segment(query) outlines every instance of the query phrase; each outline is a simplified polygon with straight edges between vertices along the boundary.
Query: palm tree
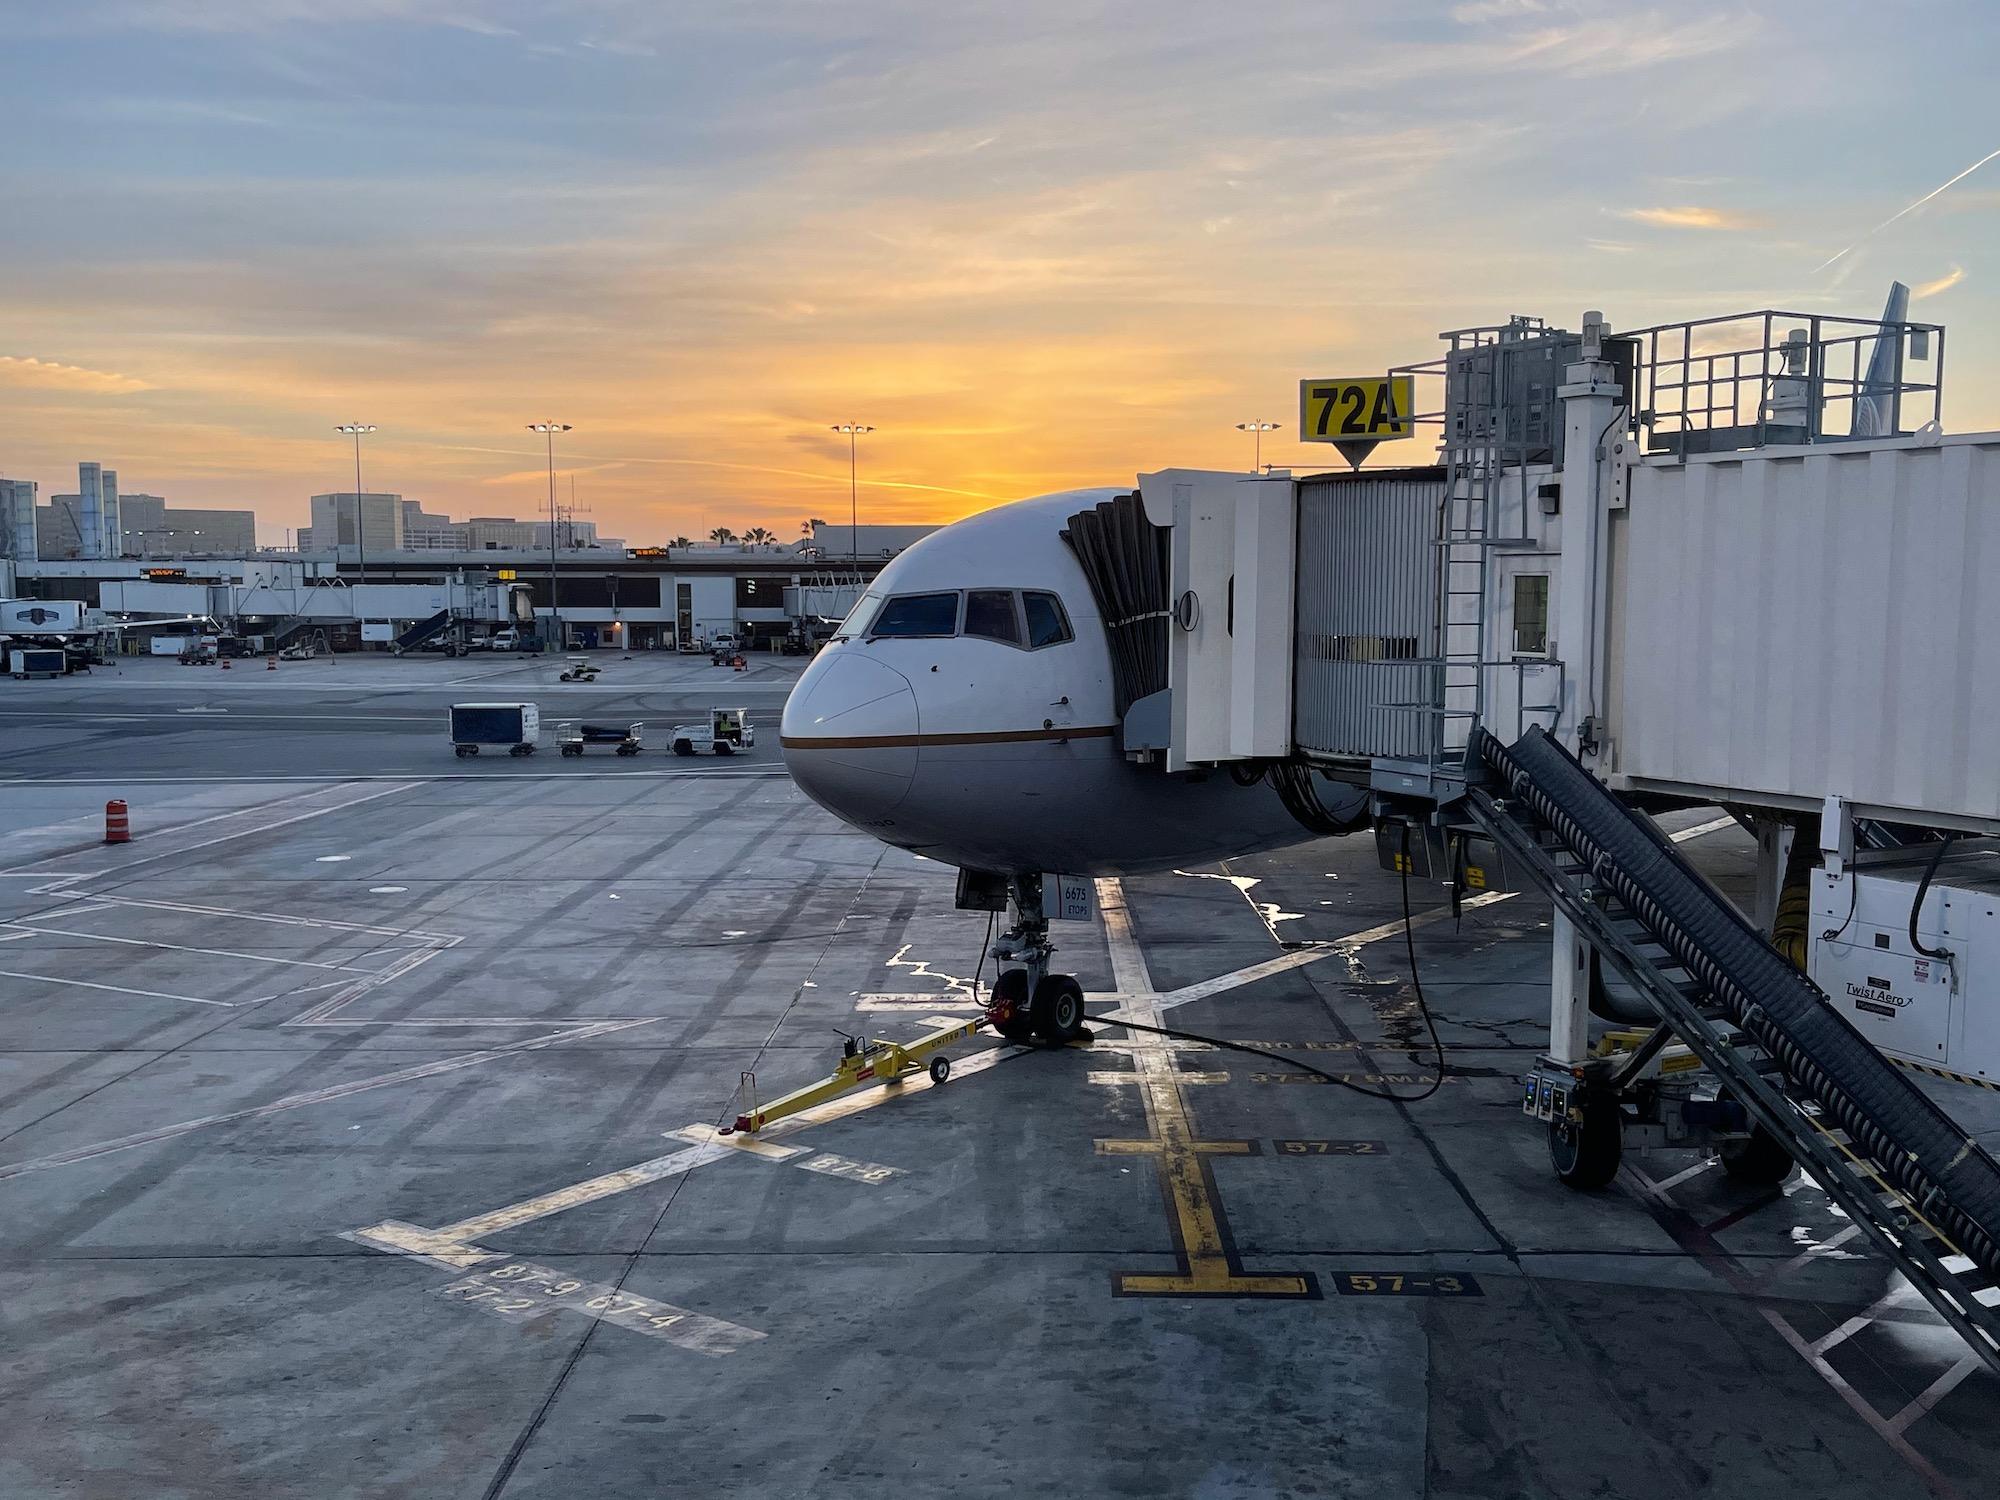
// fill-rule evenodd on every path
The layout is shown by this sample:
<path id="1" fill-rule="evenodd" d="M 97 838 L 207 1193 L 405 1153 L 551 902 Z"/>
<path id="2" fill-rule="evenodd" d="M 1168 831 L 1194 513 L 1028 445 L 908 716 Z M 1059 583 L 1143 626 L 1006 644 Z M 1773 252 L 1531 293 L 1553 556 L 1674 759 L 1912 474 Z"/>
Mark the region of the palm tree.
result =
<path id="1" fill-rule="evenodd" d="M 693 545 L 690 539 L 685 536 L 675 536 L 667 545 L 671 547 L 682 548 L 686 548 Z"/>
<path id="2" fill-rule="evenodd" d="M 829 524 L 826 520 L 818 518 L 809 518 L 802 523 L 802 535 L 811 538 L 817 528 L 825 527 Z"/>
<path id="3" fill-rule="evenodd" d="M 754 526 L 747 530 L 744 539 L 747 543 L 758 544 L 776 541 L 775 534 L 760 526 Z"/>
<path id="4" fill-rule="evenodd" d="M 718 526 L 709 533 L 710 539 L 719 546 L 727 546 L 735 543 L 737 539 L 734 533 L 725 526 Z"/>

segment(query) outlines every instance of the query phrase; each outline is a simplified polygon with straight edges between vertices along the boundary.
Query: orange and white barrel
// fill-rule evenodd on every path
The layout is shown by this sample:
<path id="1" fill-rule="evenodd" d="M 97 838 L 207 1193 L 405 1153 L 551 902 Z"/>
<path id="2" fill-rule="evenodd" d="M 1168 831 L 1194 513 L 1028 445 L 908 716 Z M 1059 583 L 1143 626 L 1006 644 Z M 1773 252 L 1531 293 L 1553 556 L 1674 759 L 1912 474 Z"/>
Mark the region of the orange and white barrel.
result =
<path id="1" fill-rule="evenodd" d="M 123 799 L 112 799 L 106 802 L 104 843 L 124 843 L 130 841 L 128 806 Z"/>

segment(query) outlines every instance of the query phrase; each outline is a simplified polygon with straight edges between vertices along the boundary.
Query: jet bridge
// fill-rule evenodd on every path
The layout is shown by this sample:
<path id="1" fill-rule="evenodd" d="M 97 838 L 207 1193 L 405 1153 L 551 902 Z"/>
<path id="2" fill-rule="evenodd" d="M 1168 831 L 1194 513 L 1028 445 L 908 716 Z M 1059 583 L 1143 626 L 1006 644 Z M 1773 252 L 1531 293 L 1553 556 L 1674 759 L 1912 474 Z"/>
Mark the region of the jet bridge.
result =
<path id="1" fill-rule="evenodd" d="M 1140 476 L 1141 544 L 1164 553 L 1163 583 L 1129 612 L 1161 625 L 1155 688 L 1126 711 L 1125 752 L 1173 774 L 1269 776 L 1309 827 L 1330 782 L 1367 790 L 1385 860 L 1420 879 L 1542 888 L 1556 905 L 1550 1045 L 1526 1098 L 1564 1181 L 1583 1188 L 1609 1180 L 1623 1143 L 1714 1148 L 1736 1177 L 1776 1182 L 1796 1161 L 1821 1182 L 1989 1365 L 2000 1368 L 2000 1168 L 1894 1065 L 1992 1084 L 2000 1070 L 2000 759 L 2000 612 L 1987 584 L 2000 551 L 2000 433 L 1945 435 L 1940 428 L 1944 329 L 1910 321 L 1900 288 L 1880 321 L 1768 311 L 1617 333 L 1595 312 L 1573 334 L 1529 318 L 1447 334 L 1444 357 L 1405 369 L 1440 440 L 1436 465 L 1300 477 L 1171 470 Z M 1754 909 L 1741 914 L 1674 853 L 1647 813 L 1725 805 L 1760 841 Z M 1591 1046 L 1591 1013 L 1638 1028 Z"/>

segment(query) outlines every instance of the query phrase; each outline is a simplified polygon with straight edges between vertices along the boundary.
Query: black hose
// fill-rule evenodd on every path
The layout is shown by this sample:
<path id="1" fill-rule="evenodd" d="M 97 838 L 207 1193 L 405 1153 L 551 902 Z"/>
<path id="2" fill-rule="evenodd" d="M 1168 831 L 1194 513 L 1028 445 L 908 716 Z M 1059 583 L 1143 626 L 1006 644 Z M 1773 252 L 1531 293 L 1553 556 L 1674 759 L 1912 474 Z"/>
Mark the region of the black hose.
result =
<path id="1" fill-rule="evenodd" d="M 1440 1038 L 1422 990 L 1416 962 L 1408 884 L 1408 861 L 1405 857 L 1402 875 L 1402 896 L 1406 945 L 1414 990 L 1432 1042 L 1437 1072 L 1424 1092 L 1408 1096 L 1369 1088 L 1346 1077 L 1329 1072 L 1302 1060 L 1243 1043 L 1177 1029 L 1119 1019 L 1106 1022 L 1130 1029 L 1236 1051 L 1277 1061 L 1371 1099 L 1408 1105 L 1426 1100 L 1440 1090 L 1447 1070 Z M 1407 856 L 1407 826 L 1404 835 L 1404 849 Z"/>
<path id="2" fill-rule="evenodd" d="M 997 911 L 989 910 L 988 922 L 975 970 L 973 985 L 973 997 L 976 1001 L 982 994 L 981 986 L 984 963 L 992 944 L 993 929 L 997 919 Z"/>
<path id="3" fill-rule="evenodd" d="M 1952 844 L 1959 835 L 1954 831 L 1945 832 L 1937 850 L 1928 864 L 1916 890 L 1910 911 L 1908 926 L 1908 936 L 1913 949 L 1923 956 L 1937 960 L 1950 960 L 1953 955 L 1949 949 L 1930 949 L 1918 938 L 1917 927 L 1920 910 L 1933 879 Z"/>
<path id="4" fill-rule="evenodd" d="M 1339 815 L 1325 803 L 1314 783 L 1314 771 L 1310 766 L 1293 762 L 1271 762 L 1266 774 L 1284 806 L 1303 827 L 1321 836 L 1342 836 L 1360 831 L 1373 821 L 1368 799 L 1364 798 L 1355 812 L 1346 816 Z"/>

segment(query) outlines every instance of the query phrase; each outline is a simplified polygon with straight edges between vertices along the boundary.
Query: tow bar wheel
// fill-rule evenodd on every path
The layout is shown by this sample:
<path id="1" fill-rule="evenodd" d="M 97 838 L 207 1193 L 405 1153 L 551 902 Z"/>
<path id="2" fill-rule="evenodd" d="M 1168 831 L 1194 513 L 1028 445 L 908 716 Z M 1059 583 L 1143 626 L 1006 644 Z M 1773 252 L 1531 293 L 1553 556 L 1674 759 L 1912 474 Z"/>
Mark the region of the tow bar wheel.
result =
<path id="1" fill-rule="evenodd" d="M 951 1068 L 950 1060 L 942 1054 L 937 1054 L 932 1057 L 928 1067 L 929 1076 L 934 1084 L 942 1085 L 949 1079 Z"/>

